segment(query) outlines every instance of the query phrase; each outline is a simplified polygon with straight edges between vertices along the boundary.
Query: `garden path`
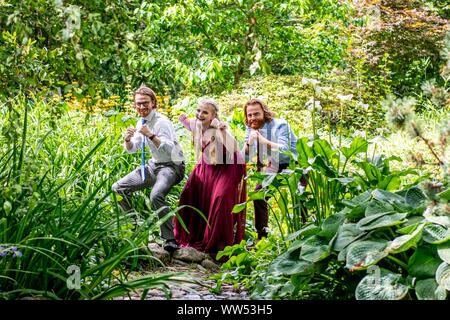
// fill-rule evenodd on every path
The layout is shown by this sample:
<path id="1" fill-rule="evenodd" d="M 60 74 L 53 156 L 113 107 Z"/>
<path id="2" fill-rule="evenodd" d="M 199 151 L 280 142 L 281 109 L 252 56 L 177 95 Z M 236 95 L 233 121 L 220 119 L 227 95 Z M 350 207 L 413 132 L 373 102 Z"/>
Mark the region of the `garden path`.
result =
<path id="1" fill-rule="evenodd" d="M 171 282 L 168 286 L 168 290 L 158 289 L 150 289 L 147 293 L 145 300 L 238 300 L 249 300 L 248 292 L 229 283 L 222 283 L 221 290 L 217 292 L 213 290 L 216 286 L 216 280 L 211 279 L 211 276 L 220 270 L 219 265 L 212 261 L 209 256 L 192 248 L 182 248 L 178 250 L 171 256 L 157 244 L 153 243 L 148 246 L 155 257 L 165 264 L 162 266 L 160 265 L 156 267 L 146 268 L 147 270 L 135 273 L 136 277 L 151 274 L 182 274 L 176 278 L 184 280 L 181 282 Z M 141 291 L 119 298 L 115 300 L 141 300 L 142 290 Z"/>

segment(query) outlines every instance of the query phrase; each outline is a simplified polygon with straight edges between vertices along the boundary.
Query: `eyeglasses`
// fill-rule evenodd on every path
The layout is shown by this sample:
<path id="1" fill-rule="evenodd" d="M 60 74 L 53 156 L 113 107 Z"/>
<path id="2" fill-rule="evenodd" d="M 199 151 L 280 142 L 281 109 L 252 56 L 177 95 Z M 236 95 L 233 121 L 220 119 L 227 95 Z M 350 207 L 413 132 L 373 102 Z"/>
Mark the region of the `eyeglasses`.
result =
<path id="1" fill-rule="evenodd" d="M 136 102 L 135 105 L 137 108 L 146 108 L 150 106 L 151 101 L 144 101 L 142 102 Z"/>

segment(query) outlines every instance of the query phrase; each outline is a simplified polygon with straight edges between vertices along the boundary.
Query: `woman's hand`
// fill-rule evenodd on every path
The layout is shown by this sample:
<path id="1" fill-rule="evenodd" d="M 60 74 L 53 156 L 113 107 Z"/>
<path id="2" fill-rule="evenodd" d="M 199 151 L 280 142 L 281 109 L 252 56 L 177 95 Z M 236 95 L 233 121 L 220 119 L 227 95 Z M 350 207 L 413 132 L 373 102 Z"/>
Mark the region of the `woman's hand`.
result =
<path id="1" fill-rule="evenodd" d="M 217 128 L 219 128 L 220 124 L 221 124 L 219 120 L 216 118 L 215 118 L 211 121 L 210 126 L 210 127 Z"/>
<path id="2" fill-rule="evenodd" d="M 228 129 L 228 125 L 224 122 L 221 121 L 216 118 L 214 118 L 211 122 L 210 126 L 217 129 L 222 130 Z"/>
<path id="3" fill-rule="evenodd" d="M 181 113 L 183 114 L 180 114 L 178 118 L 180 122 L 183 122 L 187 120 L 188 118 L 186 114 L 185 113 Z"/>
<path id="4" fill-rule="evenodd" d="M 219 127 L 220 130 L 224 130 L 228 129 L 228 127 L 227 123 L 223 122 L 220 122 Z"/>

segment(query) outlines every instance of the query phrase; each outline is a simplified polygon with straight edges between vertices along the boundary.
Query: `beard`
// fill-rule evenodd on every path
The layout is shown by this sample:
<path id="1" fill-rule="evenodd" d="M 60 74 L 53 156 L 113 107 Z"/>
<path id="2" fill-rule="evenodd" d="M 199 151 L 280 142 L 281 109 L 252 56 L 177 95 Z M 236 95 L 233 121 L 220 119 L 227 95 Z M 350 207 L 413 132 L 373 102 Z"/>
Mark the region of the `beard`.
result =
<path id="1" fill-rule="evenodd" d="M 149 109 L 151 108 L 148 109 L 140 110 L 138 113 L 140 117 L 144 117 L 143 118 L 148 116 L 152 113 L 153 109 Z"/>
<path id="2" fill-rule="evenodd" d="M 265 121 L 263 120 L 253 120 L 249 122 L 250 127 L 253 129 L 259 129 L 264 125 Z"/>

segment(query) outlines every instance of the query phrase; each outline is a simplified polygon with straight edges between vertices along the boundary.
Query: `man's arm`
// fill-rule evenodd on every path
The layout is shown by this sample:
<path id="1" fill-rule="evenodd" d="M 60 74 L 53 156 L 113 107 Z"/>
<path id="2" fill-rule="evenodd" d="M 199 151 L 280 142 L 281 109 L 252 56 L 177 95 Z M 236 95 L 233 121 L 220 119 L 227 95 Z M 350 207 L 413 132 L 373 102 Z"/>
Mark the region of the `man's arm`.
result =
<path id="1" fill-rule="evenodd" d="M 162 141 L 161 139 L 163 138 L 159 137 L 163 134 L 160 131 L 164 132 L 168 130 L 158 130 L 158 136 L 156 133 L 149 129 L 147 125 L 143 125 L 139 131 L 142 135 L 149 139 L 155 145 L 158 150 L 161 145 Z"/>
<path id="2" fill-rule="evenodd" d="M 285 143 L 287 147 L 287 137 L 286 140 L 286 144 L 284 141 L 284 137 L 282 137 L 278 136 L 277 142 L 276 142 L 269 140 L 261 135 L 262 134 L 256 131 L 254 134 L 256 139 L 258 139 L 259 143 L 262 144 L 260 143 L 267 145 L 271 150 L 276 151 L 283 150 L 281 149 L 285 147 Z M 251 139 L 253 137 L 250 137 L 250 141 Z"/>
<path id="3" fill-rule="evenodd" d="M 144 134 L 143 132 L 143 135 L 149 139 L 149 140 L 153 142 L 157 149 L 159 150 L 159 148 L 161 145 L 161 139 L 155 134 L 154 133 L 150 134 Z"/>
<path id="4" fill-rule="evenodd" d="M 149 137 L 156 147 L 160 152 L 164 152 L 170 155 L 175 145 L 175 132 L 172 125 L 169 120 L 164 119 L 159 122 L 155 127 L 155 133 L 154 137 Z"/>
<path id="5" fill-rule="evenodd" d="M 242 152 L 245 156 L 245 161 L 249 162 L 249 155 L 248 157 L 249 151 L 249 141 L 248 143 L 250 133 L 250 129 L 248 126 L 246 129 L 246 134 L 244 140 L 244 144 Z"/>
<path id="6" fill-rule="evenodd" d="M 288 151 L 290 148 L 289 144 L 290 136 L 290 132 L 289 127 L 287 123 L 282 123 L 277 129 L 278 136 L 277 143 L 278 147 L 278 151 L 283 152 Z"/>

